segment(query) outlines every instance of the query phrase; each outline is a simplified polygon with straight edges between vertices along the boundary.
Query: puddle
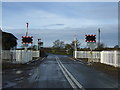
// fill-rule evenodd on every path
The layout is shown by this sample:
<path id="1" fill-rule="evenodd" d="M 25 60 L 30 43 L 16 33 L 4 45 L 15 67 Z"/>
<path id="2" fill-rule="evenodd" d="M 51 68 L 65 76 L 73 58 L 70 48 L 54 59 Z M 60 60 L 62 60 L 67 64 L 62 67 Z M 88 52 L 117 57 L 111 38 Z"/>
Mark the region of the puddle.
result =
<path id="1" fill-rule="evenodd" d="M 24 71 L 16 71 L 16 74 L 19 74 L 23 72 Z"/>
<path id="2" fill-rule="evenodd" d="M 27 74 L 30 75 L 32 75 L 32 73 Z"/>
<path id="3" fill-rule="evenodd" d="M 11 82 L 7 82 L 6 82 L 4 87 L 3 85 L 3 88 L 7 88 L 12 87 L 16 85 L 16 83 Z M 4 83 L 3 82 L 3 84 L 4 84 Z"/>
<path id="4" fill-rule="evenodd" d="M 15 79 L 16 81 L 24 79 L 24 77 L 19 77 L 21 78 L 17 78 Z"/>
<path id="5" fill-rule="evenodd" d="M 12 69 L 14 71 L 17 69 Z"/>

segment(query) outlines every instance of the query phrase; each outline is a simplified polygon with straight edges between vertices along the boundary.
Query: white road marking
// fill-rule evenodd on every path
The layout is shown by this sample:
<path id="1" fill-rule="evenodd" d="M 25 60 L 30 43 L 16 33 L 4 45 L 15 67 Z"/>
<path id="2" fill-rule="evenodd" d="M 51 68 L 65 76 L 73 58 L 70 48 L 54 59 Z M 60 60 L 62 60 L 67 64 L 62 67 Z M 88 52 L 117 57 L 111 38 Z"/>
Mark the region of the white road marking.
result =
<path id="1" fill-rule="evenodd" d="M 75 61 L 79 60 L 78 63 L 83 64 L 85 64 L 81 62 L 83 61 L 78 59 L 76 60 L 74 59 L 69 57 L 70 59 Z"/>
<path id="2" fill-rule="evenodd" d="M 57 56 L 56 55 L 56 59 L 58 64 L 66 78 L 72 87 L 72 88 L 76 90 L 78 86 L 78 88 L 84 90 L 83 86 L 76 80 L 73 76 L 65 67 Z"/>
<path id="3" fill-rule="evenodd" d="M 41 59 L 40 58 L 40 57 L 36 59 L 37 60 Z"/>
<path id="4" fill-rule="evenodd" d="M 77 62 L 83 64 L 85 63 L 79 62 Z"/>
<path id="5" fill-rule="evenodd" d="M 58 61 L 57 59 L 57 61 L 59 66 L 66 78 L 72 87 L 73 88 L 77 88 L 74 84 L 70 79 L 63 69 Z"/>
<path id="6" fill-rule="evenodd" d="M 46 58 L 44 56 L 44 59 L 43 57 L 41 61 L 42 61 Z"/>

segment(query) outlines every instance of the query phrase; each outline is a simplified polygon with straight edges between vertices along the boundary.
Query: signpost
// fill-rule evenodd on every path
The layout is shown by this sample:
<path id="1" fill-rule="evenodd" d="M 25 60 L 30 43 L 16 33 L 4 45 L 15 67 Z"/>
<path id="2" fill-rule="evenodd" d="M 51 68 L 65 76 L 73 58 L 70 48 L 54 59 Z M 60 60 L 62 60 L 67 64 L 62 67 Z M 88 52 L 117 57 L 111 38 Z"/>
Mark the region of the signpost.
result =
<path id="1" fill-rule="evenodd" d="M 41 47 L 42 45 L 43 47 L 43 42 L 41 42 L 41 39 L 38 39 L 38 51 Z"/>
<path id="2" fill-rule="evenodd" d="M 89 47 L 91 51 L 90 50 L 91 60 L 88 59 L 88 63 L 93 62 L 93 55 L 92 50 L 94 50 L 96 46 L 96 35 L 85 35 L 86 37 L 87 46 Z"/>
<path id="3" fill-rule="evenodd" d="M 39 56 L 42 57 L 42 52 L 41 48 L 43 47 L 40 46 L 43 46 L 43 42 L 41 42 L 41 39 L 38 39 L 38 49 L 40 53 Z"/>

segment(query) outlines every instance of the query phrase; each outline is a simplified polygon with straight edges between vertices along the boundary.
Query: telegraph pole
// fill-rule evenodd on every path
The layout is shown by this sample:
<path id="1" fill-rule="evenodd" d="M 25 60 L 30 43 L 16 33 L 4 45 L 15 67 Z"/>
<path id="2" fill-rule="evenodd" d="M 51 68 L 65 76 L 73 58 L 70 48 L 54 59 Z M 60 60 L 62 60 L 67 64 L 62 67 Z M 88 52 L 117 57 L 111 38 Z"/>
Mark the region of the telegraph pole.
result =
<path id="1" fill-rule="evenodd" d="M 98 30 L 98 47 L 100 50 L 100 27 Z"/>
<path id="2" fill-rule="evenodd" d="M 26 32 L 26 36 L 28 36 L 28 23 L 26 23 L 26 27 L 27 31 Z M 25 51 L 27 51 L 27 47 L 28 45 L 26 43 Z"/>
<path id="3" fill-rule="evenodd" d="M 75 34 L 74 39 L 74 50 L 77 51 L 77 39 Z"/>
<path id="4" fill-rule="evenodd" d="M 26 32 L 26 36 L 28 36 L 28 23 L 26 23 L 27 31 Z"/>
<path id="5" fill-rule="evenodd" d="M 77 58 L 77 39 L 75 34 L 74 37 L 74 57 Z"/>

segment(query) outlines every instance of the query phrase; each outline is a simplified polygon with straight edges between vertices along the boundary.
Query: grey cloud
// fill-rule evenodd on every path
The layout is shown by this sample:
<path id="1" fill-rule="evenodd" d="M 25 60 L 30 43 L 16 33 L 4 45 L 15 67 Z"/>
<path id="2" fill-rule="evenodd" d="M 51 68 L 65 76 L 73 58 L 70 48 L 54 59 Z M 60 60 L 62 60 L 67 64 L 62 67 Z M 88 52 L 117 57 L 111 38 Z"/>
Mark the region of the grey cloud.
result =
<path id="1" fill-rule="evenodd" d="M 42 27 L 46 27 L 55 26 L 64 26 L 64 24 L 48 24 L 50 25 L 45 25 Z"/>

